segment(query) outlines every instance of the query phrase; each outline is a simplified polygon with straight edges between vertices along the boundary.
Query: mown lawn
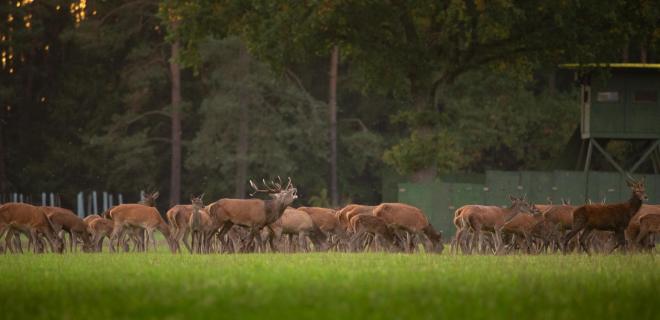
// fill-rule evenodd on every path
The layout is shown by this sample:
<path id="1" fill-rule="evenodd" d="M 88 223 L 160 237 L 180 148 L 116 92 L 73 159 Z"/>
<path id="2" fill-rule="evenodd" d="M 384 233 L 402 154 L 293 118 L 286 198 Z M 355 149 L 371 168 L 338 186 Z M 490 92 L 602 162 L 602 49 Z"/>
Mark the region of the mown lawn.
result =
<path id="1" fill-rule="evenodd" d="M 328 318 L 339 319 L 381 318 L 474 319 L 521 319 L 526 318 L 563 319 L 582 318 L 639 319 L 660 318 L 660 260 L 652 255 L 570 256 L 476 256 L 328 253 L 300 254 L 175 255 L 164 253 L 130 254 L 0 255 L 0 319 L 37 318 L 105 319 L 146 318 L 211 319 L 215 318 L 304 319 Z"/>

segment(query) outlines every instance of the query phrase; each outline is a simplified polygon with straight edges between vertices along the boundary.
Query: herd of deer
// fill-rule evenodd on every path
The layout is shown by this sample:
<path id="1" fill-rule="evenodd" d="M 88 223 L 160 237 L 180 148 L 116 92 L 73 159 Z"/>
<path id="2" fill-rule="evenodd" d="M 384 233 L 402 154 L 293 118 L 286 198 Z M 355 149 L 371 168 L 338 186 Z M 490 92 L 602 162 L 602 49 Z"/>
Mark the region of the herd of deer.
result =
<path id="1" fill-rule="evenodd" d="M 122 204 L 109 209 L 101 215 L 92 215 L 81 219 L 68 209 L 53 207 L 40 207 L 22 203 L 7 203 L 0 206 L 0 238 L 5 237 L 4 245 L 0 244 L 0 250 L 6 252 L 23 252 L 20 235 L 27 235 L 29 251 L 44 252 L 48 246 L 52 252 L 64 252 L 68 233 L 68 250 L 74 252 L 80 244 L 84 252 L 97 252 L 102 250 L 104 238 L 109 238 L 109 251 L 148 251 L 150 246 L 156 251 L 157 243 L 154 231 L 159 230 L 172 252 L 181 252 L 180 242 L 192 253 L 230 252 L 307 251 L 344 250 L 348 251 L 381 250 L 404 252 L 419 250 L 422 245 L 426 252 L 443 252 L 442 235 L 435 230 L 421 210 L 412 206 L 398 203 L 384 203 L 377 206 L 369 206 L 352 204 L 338 210 L 316 207 L 300 207 L 295 209 L 290 206 L 297 197 L 297 190 L 289 180 L 284 188 L 278 176 L 278 181 L 263 182 L 263 189 L 250 180 L 254 193 L 265 193 L 270 196 L 270 200 L 252 199 L 221 199 L 205 206 L 202 201 L 203 196 L 191 197 L 191 205 L 177 205 L 168 210 L 164 219 L 155 207 L 158 192 L 146 195 L 138 204 Z"/>
<path id="2" fill-rule="evenodd" d="M 467 205 L 455 210 L 453 221 L 458 231 L 452 242 L 452 252 L 474 253 L 506 253 L 518 250 L 528 253 L 536 253 L 560 250 L 565 253 L 580 249 L 587 253 L 591 251 L 611 252 L 618 248 L 622 250 L 652 250 L 655 244 L 654 235 L 660 231 L 660 205 L 647 205 L 641 203 L 648 199 L 645 191 L 644 180 L 636 181 L 630 179 L 627 184 L 632 190 L 631 198 L 627 202 L 612 204 L 589 204 L 581 206 L 572 206 L 564 203 L 560 205 L 536 205 L 519 198 L 511 197 L 511 204 L 507 209 L 495 206 Z"/>
<path id="3" fill-rule="evenodd" d="M 52 252 L 64 252 L 68 233 L 68 250 L 74 252 L 80 244 L 85 252 L 101 251 L 104 239 L 109 238 L 109 251 L 148 251 L 150 246 L 156 251 L 157 243 L 154 231 L 159 230 L 172 252 L 181 252 L 181 242 L 190 253 L 334 250 L 350 251 L 383 250 L 397 252 L 413 252 L 423 246 L 426 252 L 440 253 L 443 249 L 442 234 L 435 230 L 424 213 L 416 207 L 399 203 L 385 203 L 375 206 L 351 204 L 337 210 L 318 207 L 289 207 L 297 197 L 297 190 L 289 179 L 285 188 L 278 176 L 278 182 L 263 182 L 263 189 L 250 180 L 254 193 L 267 193 L 271 199 L 221 199 L 205 206 L 202 200 L 203 196 L 191 197 L 191 205 L 176 205 L 167 211 L 165 220 L 154 206 L 159 192 L 146 195 L 138 204 L 122 204 L 109 209 L 101 215 L 92 215 L 81 219 L 68 209 L 44 206 L 40 207 L 22 203 L 7 203 L 0 206 L 0 238 L 5 237 L 4 245 L 0 244 L 0 252 L 23 252 L 20 235 L 27 235 L 29 251 L 44 252 L 49 247 Z M 632 190 L 631 198 L 627 202 L 615 204 L 588 204 L 583 206 L 530 204 L 524 199 L 511 197 L 511 204 L 507 209 L 496 206 L 467 205 L 455 210 L 453 221 L 458 231 L 451 244 L 452 252 L 501 254 L 517 251 L 536 253 L 560 250 L 565 253 L 573 250 L 610 252 L 616 249 L 650 249 L 654 247 L 654 234 L 660 232 L 660 205 L 642 205 L 647 198 L 643 181 L 631 181 L 627 184 Z"/>

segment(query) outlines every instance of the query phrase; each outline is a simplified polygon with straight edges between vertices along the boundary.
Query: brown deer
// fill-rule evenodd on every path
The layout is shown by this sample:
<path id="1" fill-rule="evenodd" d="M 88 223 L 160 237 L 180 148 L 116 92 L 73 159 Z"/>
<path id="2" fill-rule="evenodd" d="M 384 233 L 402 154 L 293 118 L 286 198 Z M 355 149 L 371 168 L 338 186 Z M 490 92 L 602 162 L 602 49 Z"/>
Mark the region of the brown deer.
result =
<path id="1" fill-rule="evenodd" d="M 100 217 L 88 220 L 88 229 L 92 237 L 91 243 L 94 247 L 95 251 L 102 252 L 102 248 L 103 242 L 105 238 L 111 239 L 114 226 L 114 221 Z M 114 249 L 110 242 L 109 247 L 110 252 Z"/>
<path id="2" fill-rule="evenodd" d="M 115 244 L 119 242 L 127 228 L 135 228 L 146 231 L 146 237 L 143 242 L 146 250 L 151 239 L 153 249 L 157 251 L 156 240 L 153 233 L 156 230 L 160 231 L 165 237 L 172 252 L 176 252 L 176 245 L 172 238 L 169 227 L 155 207 L 145 205 L 147 204 L 154 205 L 153 201 L 158 197 L 158 193 L 154 193 L 146 198 L 145 204 L 124 204 L 111 208 L 106 214 L 114 223 L 113 233 L 111 239 L 111 247 L 114 252 Z"/>
<path id="3" fill-rule="evenodd" d="M 233 225 L 237 225 L 249 228 L 251 233 L 248 236 L 248 245 L 256 240 L 256 246 L 261 250 L 262 244 L 260 230 L 264 227 L 273 223 L 282 215 L 284 211 L 297 197 L 297 190 L 293 185 L 290 178 L 285 188 L 281 187 L 281 180 L 278 176 L 279 183 L 271 182 L 270 186 L 264 180 L 263 182 L 265 189 L 259 189 L 253 181 L 249 181 L 251 186 L 254 190 L 251 196 L 257 193 L 267 193 L 271 198 L 270 200 L 252 199 L 222 199 L 217 201 L 211 208 L 211 215 L 213 219 L 221 223 L 222 227 L 220 228 L 219 237 L 221 238 L 231 229 Z"/>
<path id="4" fill-rule="evenodd" d="M 196 197 L 191 196 L 191 214 L 188 221 L 188 225 L 189 231 L 192 236 L 192 240 L 191 253 L 201 253 L 205 251 L 206 235 L 206 227 L 212 223 L 209 215 L 205 210 L 202 199 L 203 195 Z"/>
<path id="5" fill-rule="evenodd" d="M 64 208 L 47 206 L 43 206 L 42 208 L 53 223 L 57 232 L 65 232 L 69 234 L 69 251 L 72 252 L 77 248 L 77 244 L 79 239 L 83 241 L 83 251 L 89 251 L 92 249 L 91 240 L 91 236 L 88 230 L 88 227 L 84 220 L 79 217 L 70 210 Z M 62 236 L 63 242 L 65 238 Z"/>
<path id="6" fill-rule="evenodd" d="M 428 252 L 442 253 L 443 249 L 442 236 L 429 222 L 425 214 L 418 208 L 406 204 L 398 203 L 383 203 L 373 209 L 373 215 L 381 218 L 387 223 L 389 227 L 407 232 L 419 239 L 424 235 L 430 242 L 430 247 L 426 248 Z M 405 248 L 410 248 L 407 244 Z"/>
<path id="7" fill-rule="evenodd" d="M 389 251 L 400 251 L 400 248 L 396 244 L 396 237 L 394 231 L 389 227 L 384 219 L 380 217 L 371 215 L 354 215 L 350 220 L 349 225 L 353 235 L 349 241 L 349 246 L 351 251 L 355 251 L 359 248 L 362 250 L 366 249 L 371 243 L 375 243 L 377 237 L 385 242 L 385 249 Z M 363 238 L 370 236 L 369 240 Z"/>
<path id="8" fill-rule="evenodd" d="M 504 244 L 500 230 L 502 226 L 509 218 L 514 216 L 520 212 L 530 213 L 531 208 L 527 202 L 522 199 L 510 196 L 511 204 L 508 208 L 503 208 L 496 206 L 472 206 L 463 210 L 461 214 L 463 224 L 474 234 L 471 249 L 479 247 L 481 252 L 485 252 L 485 246 L 484 231 L 493 234 L 494 238 L 494 252 L 500 252 L 504 248 Z"/>
<path id="9" fill-rule="evenodd" d="M 330 242 L 332 237 L 336 237 L 336 241 L 343 239 L 345 235 L 345 231 L 341 226 L 335 212 L 335 210 L 327 208 L 317 207 L 300 207 L 297 209 L 306 212 L 310 216 L 316 227 L 317 227 L 325 234 Z"/>
<path id="10" fill-rule="evenodd" d="M 641 246 L 643 244 L 650 243 L 650 245 L 645 246 L 645 249 L 649 250 L 649 251 L 655 247 L 655 241 L 649 241 L 649 238 L 654 235 L 660 233 L 660 214 L 656 213 L 650 213 L 643 216 L 639 219 L 639 232 L 634 240 L 634 242 Z"/>
<path id="11" fill-rule="evenodd" d="M 660 205 L 651 205 L 643 204 L 637 213 L 633 217 L 630 221 L 625 231 L 626 239 L 628 240 L 629 248 L 634 249 L 639 249 L 648 248 L 653 244 L 646 242 L 640 243 L 636 241 L 638 235 L 640 231 L 640 219 L 648 214 L 660 214 Z"/>
<path id="12" fill-rule="evenodd" d="M 620 246 L 625 252 L 625 231 L 631 219 L 638 211 L 641 208 L 643 200 L 647 200 L 648 198 L 645 192 L 644 179 L 638 182 L 634 181 L 627 181 L 627 185 L 631 188 L 632 192 L 631 198 L 627 202 L 614 204 L 591 204 L 578 207 L 573 212 L 573 225 L 571 231 L 565 236 L 563 248 L 566 248 L 569 241 L 580 232 L 583 231 L 579 241 L 580 246 L 585 252 L 590 253 L 586 242 L 590 233 L 594 230 L 614 231 L 617 243 L 610 251 L 611 252 Z"/>
<path id="13" fill-rule="evenodd" d="M 192 214 L 192 205 L 175 205 L 167 211 L 166 216 L 172 232 L 172 236 L 175 242 L 177 242 L 177 250 L 180 251 L 178 244 L 182 242 L 188 251 L 191 253 L 193 252 L 189 241 L 188 237 L 190 233 L 189 224 L 190 217 Z"/>
<path id="14" fill-rule="evenodd" d="M 531 213 L 522 212 L 518 212 L 513 216 L 509 216 L 499 230 L 503 234 L 509 234 L 518 236 L 523 239 L 524 250 L 528 253 L 532 253 L 533 237 L 535 229 L 542 231 L 542 229 L 537 228 L 545 222 L 542 212 L 532 205 L 531 208 Z"/>
<path id="15" fill-rule="evenodd" d="M 34 245 L 34 252 L 37 253 L 37 246 L 39 242 L 38 235 L 43 235 L 47 238 L 51 251 L 61 253 L 63 245 L 61 239 L 57 236 L 54 225 L 42 209 L 28 204 L 20 203 L 7 203 L 0 206 L 0 235 L 6 234 L 9 228 L 19 230 L 29 235 L 30 240 Z M 14 234 L 10 229 L 8 236 Z"/>
<path id="16" fill-rule="evenodd" d="M 288 239 L 288 243 L 291 243 L 291 236 L 298 236 L 298 250 L 303 251 L 308 251 L 307 238 L 313 243 L 315 250 L 325 251 L 328 247 L 325 234 L 315 225 L 311 217 L 305 211 L 294 209 L 289 207 L 285 209 L 281 217 L 269 226 L 274 234 L 268 236 L 270 237 L 274 236 L 279 238 L 283 235 L 286 235 Z"/>

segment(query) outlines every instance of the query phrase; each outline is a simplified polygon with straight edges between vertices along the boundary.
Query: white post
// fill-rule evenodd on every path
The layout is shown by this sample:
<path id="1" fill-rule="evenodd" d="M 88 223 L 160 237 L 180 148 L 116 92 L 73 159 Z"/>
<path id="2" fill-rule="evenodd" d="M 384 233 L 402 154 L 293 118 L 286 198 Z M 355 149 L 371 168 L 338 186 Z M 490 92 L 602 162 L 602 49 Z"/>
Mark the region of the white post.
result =
<path id="1" fill-rule="evenodd" d="M 20 201 L 19 202 L 23 203 L 24 202 L 24 198 L 22 193 L 18 196 L 20 196 Z"/>
<path id="2" fill-rule="evenodd" d="M 113 202 L 113 194 L 110 193 L 108 197 L 109 207 L 109 208 L 113 207 L 114 203 Z"/>
<path id="3" fill-rule="evenodd" d="M 97 192 L 96 191 L 92 191 L 92 202 L 93 212 L 96 214 L 98 214 L 97 194 Z"/>
<path id="4" fill-rule="evenodd" d="M 103 211 L 106 211 L 108 208 L 108 194 L 105 190 L 103 193 Z"/>
<path id="5" fill-rule="evenodd" d="M 118 199 L 119 204 L 123 204 L 123 195 L 120 193 L 119 192 Z"/>
<path id="6" fill-rule="evenodd" d="M 50 196 L 50 206 L 55 206 L 55 200 L 54 195 L 51 191 Z"/>
<path id="7" fill-rule="evenodd" d="M 83 192 L 79 192 L 77 195 L 77 212 L 78 216 L 82 218 L 83 217 L 85 216 L 84 203 L 84 196 Z"/>
<path id="8" fill-rule="evenodd" d="M 44 192 L 42 192 L 41 196 L 41 200 L 42 206 L 46 206 L 46 193 Z"/>

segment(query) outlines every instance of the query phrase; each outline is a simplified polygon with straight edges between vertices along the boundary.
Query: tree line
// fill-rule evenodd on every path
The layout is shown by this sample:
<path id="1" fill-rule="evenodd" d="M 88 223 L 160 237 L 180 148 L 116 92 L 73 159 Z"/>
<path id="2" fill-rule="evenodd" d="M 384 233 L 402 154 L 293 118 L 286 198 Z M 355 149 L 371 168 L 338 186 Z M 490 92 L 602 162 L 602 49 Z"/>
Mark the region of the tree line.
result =
<path id="1" fill-rule="evenodd" d="M 332 205 L 354 201 L 379 203 L 383 176 L 391 175 L 424 181 L 452 171 L 479 172 L 488 169 L 547 169 L 577 126 L 579 115 L 572 75 L 557 69 L 559 62 L 657 62 L 660 10 L 652 1 L 471 1 L 371 1 L 141 0 L 112 1 L 10 0 L 0 4 L 0 45 L 2 64 L 0 87 L 0 191 L 40 192 L 48 189 L 71 195 L 81 190 L 135 191 L 159 189 L 173 203 L 201 190 L 218 197 L 245 197 L 247 179 L 280 175 L 295 176 L 303 204 Z"/>

